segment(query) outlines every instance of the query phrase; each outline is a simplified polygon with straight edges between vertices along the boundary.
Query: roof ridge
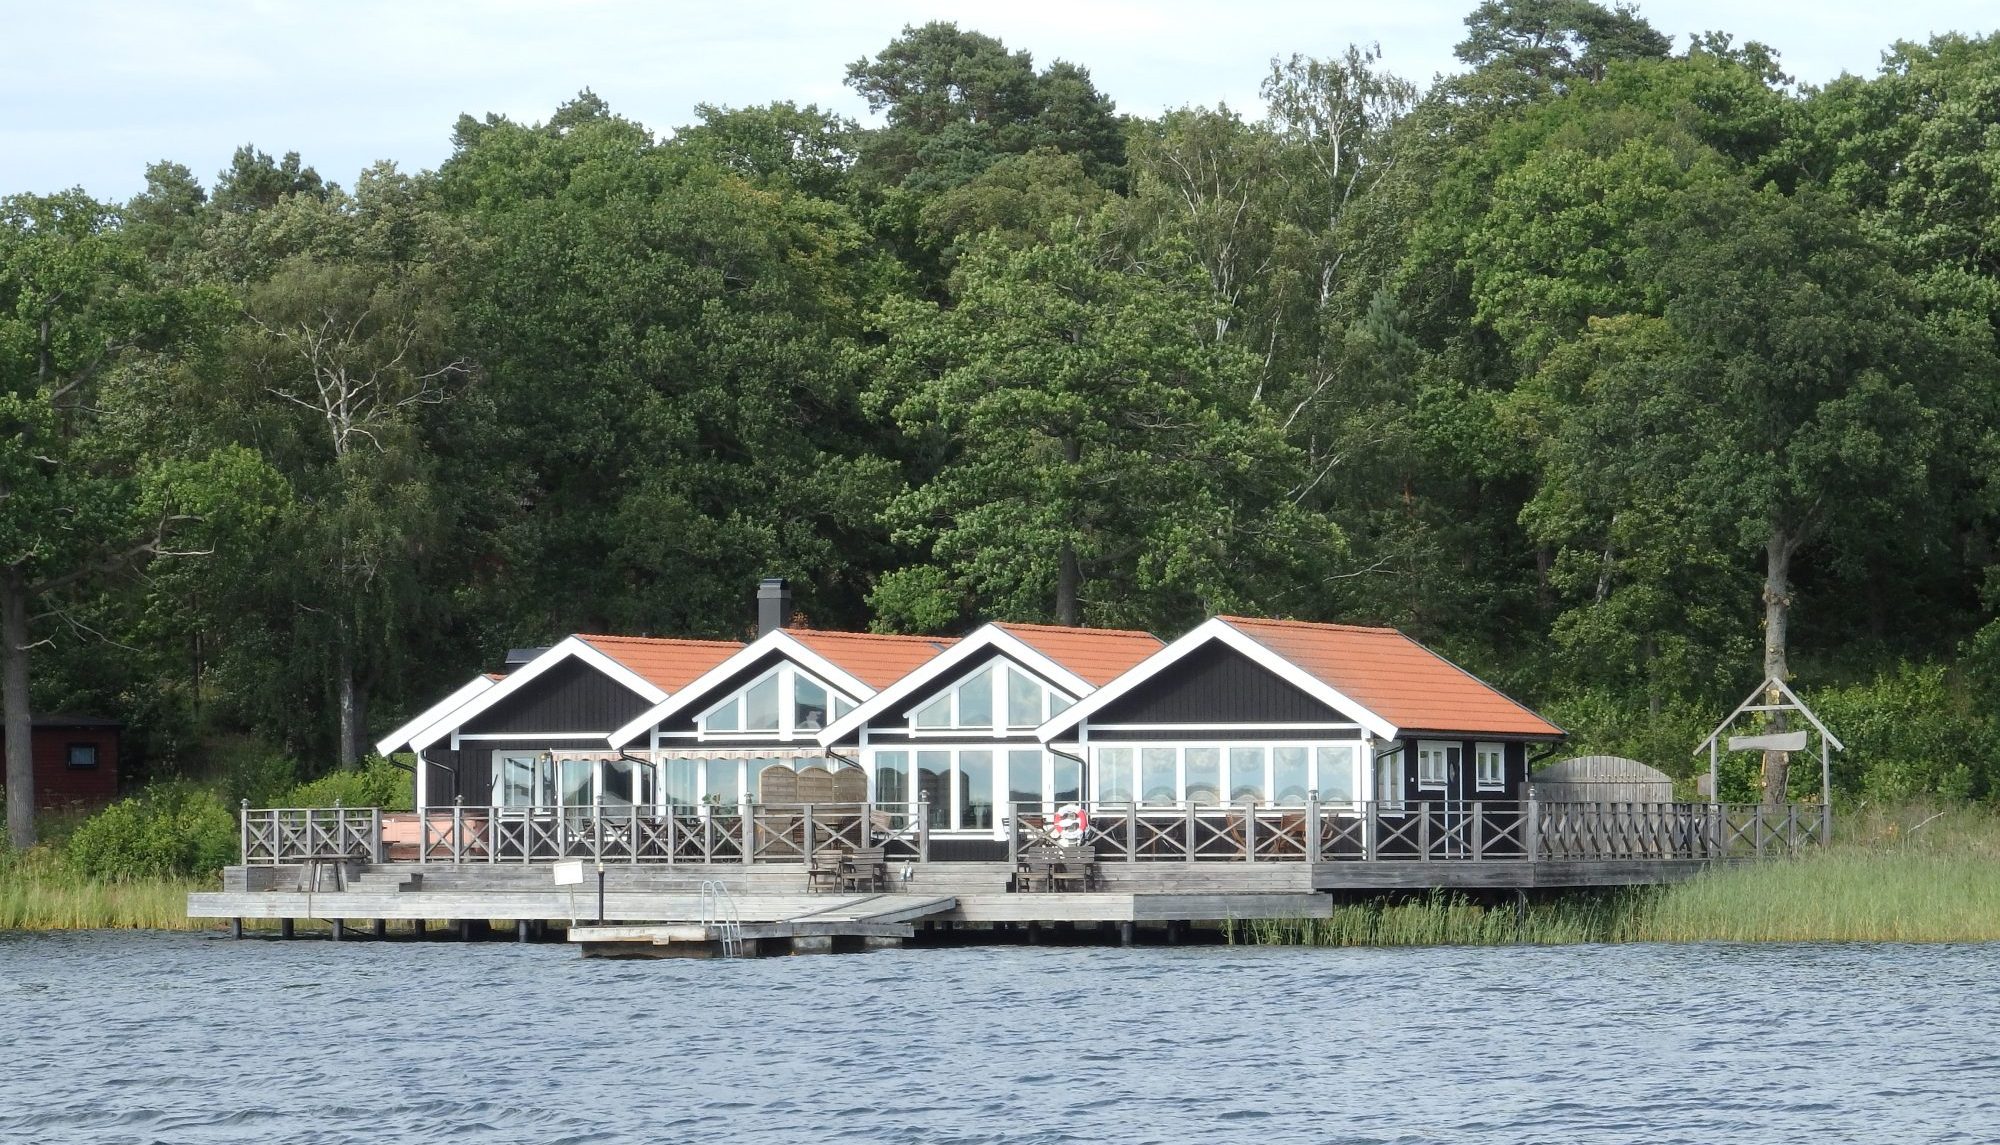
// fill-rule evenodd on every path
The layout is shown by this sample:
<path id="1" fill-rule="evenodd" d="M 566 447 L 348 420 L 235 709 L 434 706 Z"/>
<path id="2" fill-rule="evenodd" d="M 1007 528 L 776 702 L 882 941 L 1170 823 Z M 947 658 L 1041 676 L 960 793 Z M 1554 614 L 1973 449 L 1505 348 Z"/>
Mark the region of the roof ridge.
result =
<path id="1" fill-rule="evenodd" d="M 879 633 L 845 630 L 813 629 L 788 628 L 779 630 L 795 636 L 800 635 L 855 637 L 872 640 L 895 641 L 909 641 L 931 643 L 942 641 L 950 642 L 957 638 L 943 636 L 912 634 Z"/>
<path id="2" fill-rule="evenodd" d="M 1096 627 L 1043 624 L 1030 622 L 994 621 L 994 625 L 1003 629 L 1023 629 L 1037 631 L 1072 633 L 1090 635 L 1141 636 L 1149 639 L 1160 640 L 1154 633 L 1139 629 L 1103 628 Z"/>
<path id="3" fill-rule="evenodd" d="M 1416 643 L 1420 643 L 1398 628 L 1387 625 L 1364 625 L 1336 622 L 1308 621 L 1288 618 L 1251 617 L 1223 614 L 1216 618 L 1233 624 L 1240 623 L 1274 625 L 1300 628 L 1393 634 Z"/>
<path id="4" fill-rule="evenodd" d="M 652 643 L 693 644 L 710 645 L 719 644 L 742 645 L 743 641 L 727 638 L 678 637 L 660 637 L 589 633 L 574 633 L 575 638 L 586 640 L 602 640 Z"/>

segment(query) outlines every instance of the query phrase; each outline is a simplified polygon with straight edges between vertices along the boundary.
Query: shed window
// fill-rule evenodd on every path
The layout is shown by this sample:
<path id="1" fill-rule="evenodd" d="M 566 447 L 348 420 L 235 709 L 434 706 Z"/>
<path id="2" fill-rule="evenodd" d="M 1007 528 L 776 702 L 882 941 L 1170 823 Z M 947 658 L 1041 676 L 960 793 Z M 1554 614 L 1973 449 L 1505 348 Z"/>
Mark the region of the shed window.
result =
<path id="1" fill-rule="evenodd" d="M 95 770 L 99 765 L 98 745 L 91 743 L 71 743 L 67 745 L 66 765 L 69 770 Z"/>
<path id="2" fill-rule="evenodd" d="M 1484 791 L 1505 789 L 1505 764 L 1504 745 L 1497 743 L 1481 743 L 1476 746 L 1476 775 L 1478 789 Z"/>

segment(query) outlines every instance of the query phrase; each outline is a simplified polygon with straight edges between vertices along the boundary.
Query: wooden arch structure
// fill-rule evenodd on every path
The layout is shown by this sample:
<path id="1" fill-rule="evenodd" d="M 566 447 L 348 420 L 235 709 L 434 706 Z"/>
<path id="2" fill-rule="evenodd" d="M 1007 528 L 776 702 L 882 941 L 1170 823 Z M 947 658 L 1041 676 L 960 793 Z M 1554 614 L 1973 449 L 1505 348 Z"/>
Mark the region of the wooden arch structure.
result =
<path id="1" fill-rule="evenodd" d="M 1698 756 L 1705 750 L 1709 755 L 1708 798 L 1719 801 L 1718 774 L 1720 753 L 1724 748 L 1723 735 L 1742 717 L 1755 714 L 1798 713 L 1809 727 L 1781 732 L 1729 736 L 1725 749 L 1732 751 L 1799 751 L 1808 749 L 1813 732 L 1817 734 L 1822 783 L 1821 804 L 1830 815 L 1830 752 L 1844 749 L 1844 745 L 1785 682 L 1768 676 L 1710 734 L 1691 754 Z M 1777 703 L 1768 700 L 1772 694 L 1778 697 Z"/>

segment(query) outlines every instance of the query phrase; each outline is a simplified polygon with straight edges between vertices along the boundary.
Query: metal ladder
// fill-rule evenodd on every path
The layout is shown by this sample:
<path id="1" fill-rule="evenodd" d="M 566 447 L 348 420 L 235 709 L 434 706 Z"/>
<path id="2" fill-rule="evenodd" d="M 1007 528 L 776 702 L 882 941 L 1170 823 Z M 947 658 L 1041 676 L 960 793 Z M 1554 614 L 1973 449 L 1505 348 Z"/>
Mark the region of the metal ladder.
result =
<path id="1" fill-rule="evenodd" d="M 739 957 L 743 951 L 742 926 L 736 903 L 724 884 L 718 880 L 705 880 L 701 887 L 701 923 L 704 928 L 715 928 L 725 958 Z"/>

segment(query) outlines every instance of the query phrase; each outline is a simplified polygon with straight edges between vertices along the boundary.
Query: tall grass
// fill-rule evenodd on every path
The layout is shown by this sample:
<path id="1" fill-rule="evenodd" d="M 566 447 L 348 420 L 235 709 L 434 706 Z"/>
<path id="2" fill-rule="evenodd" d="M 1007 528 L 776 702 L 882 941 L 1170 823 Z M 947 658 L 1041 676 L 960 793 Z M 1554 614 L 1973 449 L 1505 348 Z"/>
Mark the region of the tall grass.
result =
<path id="1" fill-rule="evenodd" d="M 0 931 L 21 930 L 134 929 L 200 930 L 212 927 L 212 920 L 193 920 L 187 917 L 187 894 L 211 888 L 212 881 L 168 876 L 91 880 L 49 849 L 38 848 L 24 854 L 0 853 Z"/>
<path id="2" fill-rule="evenodd" d="M 1863 807 L 1837 822 L 1835 845 L 1796 858 L 1715 869 L 1685 883 L 1604 893 L 1580 892 L 1528 905 L 1482 905 L 1442 891 L 1408 902 L 1338 905 L 1330 917 L 1247 921 L 1229 927 L 1231 942 L 1347 946 L 1550 944 L 1587 942 L 1802 941 L 2000 942 L 2000 816 L 1980 807 Z"/>

